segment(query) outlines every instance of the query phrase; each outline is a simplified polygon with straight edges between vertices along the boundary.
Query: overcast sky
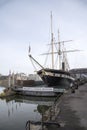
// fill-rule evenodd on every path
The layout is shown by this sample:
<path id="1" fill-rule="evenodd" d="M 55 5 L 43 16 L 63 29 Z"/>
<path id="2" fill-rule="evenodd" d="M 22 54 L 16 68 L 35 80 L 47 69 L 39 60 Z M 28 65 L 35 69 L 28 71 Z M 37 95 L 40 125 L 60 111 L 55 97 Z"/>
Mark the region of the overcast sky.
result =
<path id="1" fill-rule="evenodd" d="M 84 50 L 80 52 L 70 53 L 68 55 L 68 59 L 71 70 L 72 68 L 87 67 L 87 59 L 86 61 L 87 53 L 87 4 L 87 0 L 0 0 L 0 73 L 4 74 L 8 74 L 9 70 L 16 72 L 23 72 L 27 74 L 33 73 L 34 69 L 29 59 L 28 55 L 28 51 L 29 43 L 31 46 L 31 52 L 35 59 L 37 59 L 43 66 L 44 62 L 43 63 L 44 58 L 38 55 L 46 51 L 46 48 L 48 43 L 50 43 L 50 13 L 52 10 L 53 16 L 53 30 L 56 40 L 57 38 L 57 34 L 58 28 L 60 31 L 60 39 L 63 40 L 73 40 L 73 42 L 69 43 L 65 46 L 69 48 L 67 50 L 71 49 L 75 49 Z"/>

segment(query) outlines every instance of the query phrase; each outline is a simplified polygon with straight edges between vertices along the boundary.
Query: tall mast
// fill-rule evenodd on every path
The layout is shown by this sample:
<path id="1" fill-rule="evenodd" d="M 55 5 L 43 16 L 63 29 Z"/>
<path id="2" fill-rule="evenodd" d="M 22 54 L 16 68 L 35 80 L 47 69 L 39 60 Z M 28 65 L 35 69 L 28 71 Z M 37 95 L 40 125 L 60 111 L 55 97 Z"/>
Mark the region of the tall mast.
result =
<path id="1" fill-rule="evenodd" d="M 59 69 L 61 69 L 61 45 L 60 40 L 59 29 L 58 31 L 58 40 L 59 48 L 58 52 L 59 56 Z"/>
<path id="2" fill-rule="evenodd" d="M 53 33 L 52 20 L 52 11 L 51 13 L 51 40 L 52 52 L 52 69 L 54 69 L 54 48 L 53 37 Z"/>

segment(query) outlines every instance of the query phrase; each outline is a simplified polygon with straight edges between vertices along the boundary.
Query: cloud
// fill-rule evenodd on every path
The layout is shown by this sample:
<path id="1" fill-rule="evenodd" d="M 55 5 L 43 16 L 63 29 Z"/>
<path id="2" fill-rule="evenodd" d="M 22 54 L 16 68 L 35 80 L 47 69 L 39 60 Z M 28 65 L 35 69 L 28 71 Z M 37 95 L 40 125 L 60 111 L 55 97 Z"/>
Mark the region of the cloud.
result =
<path id="1" fill-rule="evenodd" d="M 0 8 L 5 6 L 11 2 L 13 0 L 0 0 Z"/>
<path id="2" fill-rule="evenodd" d="M 28 63 L 27 54 L 28 47 L 30 42 L 32 49 L 32 53 L 35 57 L 37 60 L 38 55 L 44 52 L 46 52 L 46 47 L 43 47 L 50 42 L 51 37 L 50 32 L 50 11 L 54 12 L 53 13 L 53 30 L 55 38 L 57 41 L 58 37 L 57 31 L 59 27 L 60 33 L 60 40 L 75 40 L 75 42 L 69 44 L 71 45 L 66 45 L 66 47 L 72 48 L 76 49 L 81 48 L 82 50 L 87 49 L 87 36 L 86 38 L 87 31 L 86 22 L 87 24 L 87 19 L 86 14 L 87 10 L 86 6 L 86 1 L 84 0 L 83 1 L 79 0 L 49 0 L 45 1 L 37 0 L 38 1 L 32 0 L 1 0 L 0 3 L 0 54 L 1 52 L 0 58 L 2 62 L 1 61 L 1 66 L 5 66 L 1 71 L 6 73 L 6 69 L 5 70 L 3 69 L 7 67 L 7 72 L 10 67 L 15 70 L 19 69 L 17 66 L 21 66 L 20 67 L 20 71 L 25 70 L 23 71 L 27 72 L 28 64 L 30 68 L 32 68 L 31 62 L 29 65 Z M 83 66 L 87 64 L 86 60 L 85 59 L 84 64 L 83 65 L 82 58 L 83 60 L 82 56 L 78 54 L 78 62 L 76 63 L 74 62 L 72 63 L 72 59 L 73 58 L 69 57 L 69 61 L 71 62 L 71 66 L 76 67 L 81 62 L 80 66 Z M 39 62 L 43 65 L 43 58 L 38 58 Z M 75 60 L 75 54 L 71 54 L 71 55 Z M 3 55 L 4 52 L 7 55 Z M 81 56 L 81 59 L 79 57 Z"/>

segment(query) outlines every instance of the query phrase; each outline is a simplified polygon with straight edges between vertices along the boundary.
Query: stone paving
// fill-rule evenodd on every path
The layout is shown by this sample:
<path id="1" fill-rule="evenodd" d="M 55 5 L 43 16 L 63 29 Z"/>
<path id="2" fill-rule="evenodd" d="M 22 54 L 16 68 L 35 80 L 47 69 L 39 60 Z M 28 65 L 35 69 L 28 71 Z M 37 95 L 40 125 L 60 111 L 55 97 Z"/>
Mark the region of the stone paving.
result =
<path id="1" fill-rule="evenodd" d="M 63 95 L 63 98 L 62 96 L 61 101 L 59 105 L 60 111 L 60 112 L 56 119 L 61 125 L 61 128 L 55 128 L 55 130 L 57 129 L 60 130 L 64 129 L 65 130 L 87 130 L 87 84 L 80 86 L 79 87 L 75 92 L 76 93 L 71 93 L 69 92 Z M 52 130 L 52 129 L 53 128 L 49 129 Z"/>

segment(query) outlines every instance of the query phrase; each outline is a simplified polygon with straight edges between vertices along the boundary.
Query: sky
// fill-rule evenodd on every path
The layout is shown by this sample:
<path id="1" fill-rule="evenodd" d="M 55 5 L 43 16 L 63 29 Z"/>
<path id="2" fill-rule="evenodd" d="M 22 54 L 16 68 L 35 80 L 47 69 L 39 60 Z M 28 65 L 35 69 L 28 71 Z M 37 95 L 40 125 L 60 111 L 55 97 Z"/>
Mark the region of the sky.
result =
<path id="1" fill-rule="evenodd" d="M 15 73 L 19 73 L 22 72 L 26 74 L 29 74 L 34 73 L 35 69 L 34 69 L 30 60 L 28 56 L 28 50 L 29 44 L 31 47 L 31 53 L 36 60 L 41 64 L 43 65 L 44 63 L 44 57 L 40 56 L 40 54 L 47 51 L 47 44 L 49 44 L 51 40 L 50 17 L 50 13 L 52 10 L 53 18 L 53 32 L 56 40 L 58 36 L 57 32 L 59 28 L 60 34 L 60 40 L 73 40 L 72 42 L 68 43 L 65 45 L 67 49 L 68 50 L 75 49 L 82 50 L 79 52 L 71 53 L 67 54 L 68 61 L 69 63 L 70 69 L 77 68 L 87 68 L 87 62 L 86 58 L 87 54 L 87 6 L 87 0 L 0 0 L 0 73 L 5 75 L 9 73 L 9 69 L 10 70 Z"/>

